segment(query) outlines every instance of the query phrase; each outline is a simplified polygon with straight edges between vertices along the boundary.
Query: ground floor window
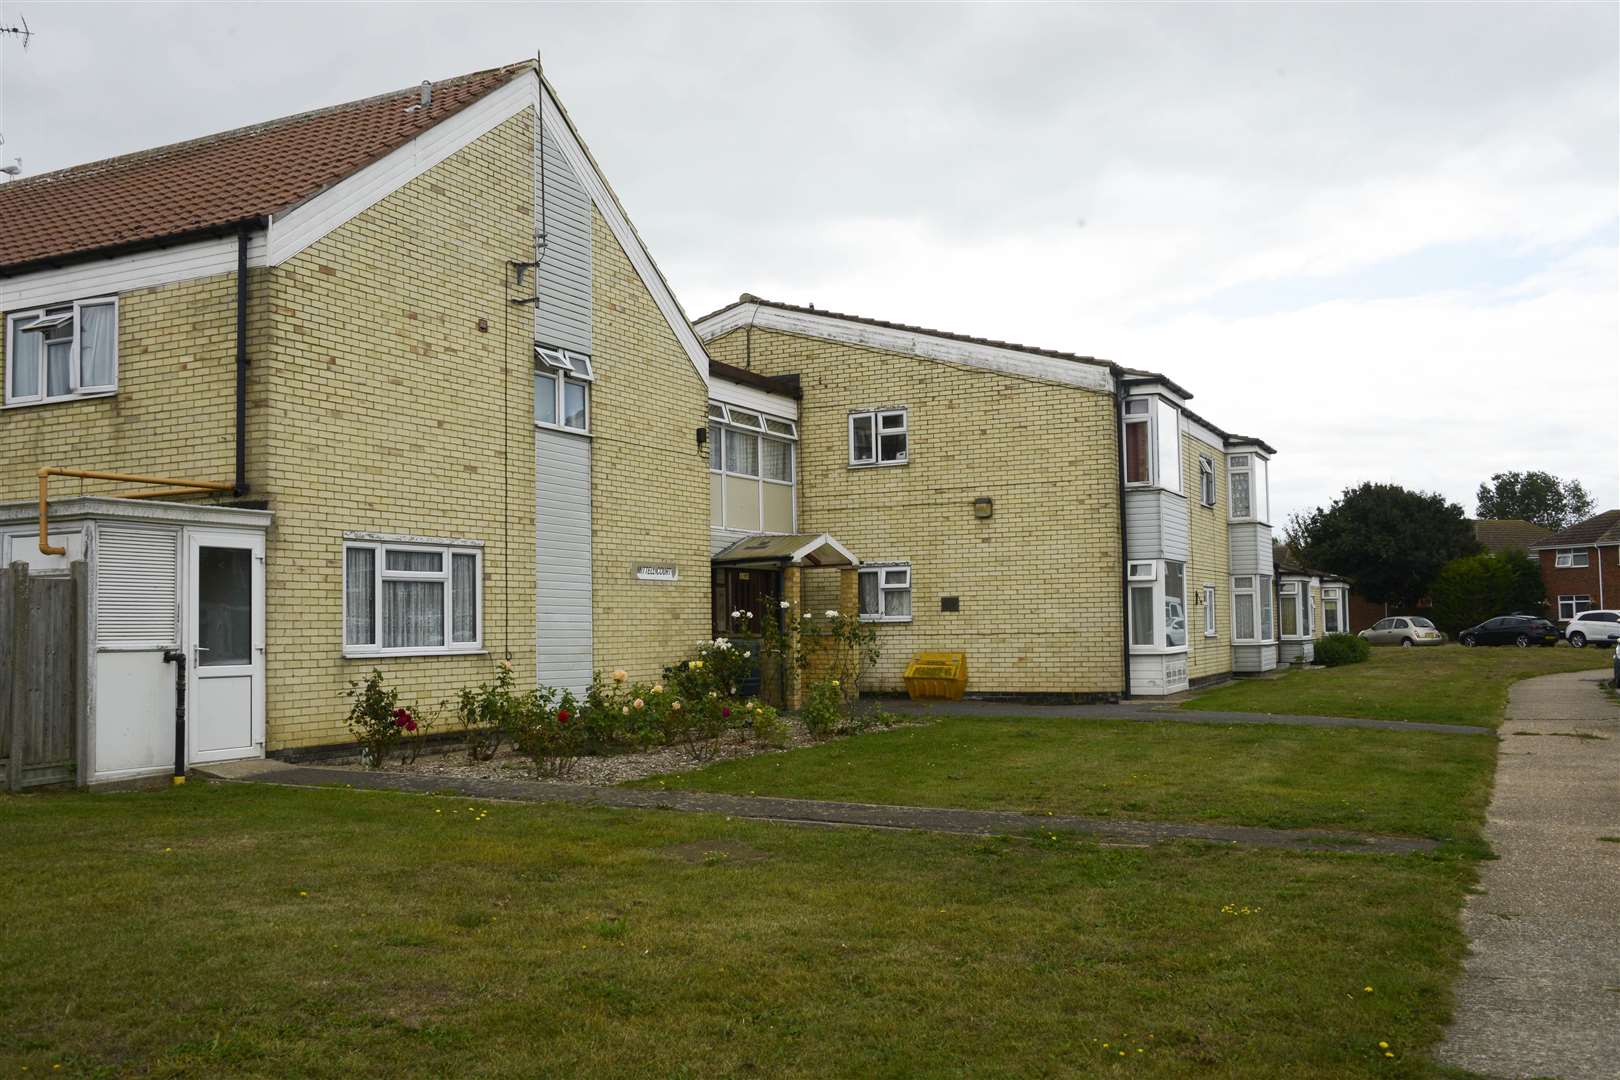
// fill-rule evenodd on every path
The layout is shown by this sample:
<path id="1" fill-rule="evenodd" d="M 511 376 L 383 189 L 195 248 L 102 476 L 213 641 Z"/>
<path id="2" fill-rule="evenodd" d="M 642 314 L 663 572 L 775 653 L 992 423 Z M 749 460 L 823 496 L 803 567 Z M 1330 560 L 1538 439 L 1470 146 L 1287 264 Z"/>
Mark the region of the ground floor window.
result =
<path id="1" fill-rule="evenodd" d="M 1272 577 L 1264 575 L 1235 576 L 1232 580 L 1233 608 L 1233 639 L 1235 643 L 1270 643 L 1273 639 Z"/>
<path id="2" fill-rule="evenodd" d="M 1204 637 L 1217 637 L 1216 606 L 1216 587 L 1212 584 L 1204 584 L 1203 589 L 1204 621 Z"/>
<path id="3" fill-rule="evenodd" d="M 1567 621 L 1573 619 L 1579 614 L 1590 609 L 1594 606 L 1589 595 L 1559 595 L 1558 600 L 1558 616 L 1561 621 Z"/>
<path id="4" fill-rule="evenodd" d="M 1280 584 L 1278 616 L 1280 633 L 1283 638 L 1308 638 L 1313 635 L 1314 619 L 1314 600 L 1309 583 L 1304 581 L 1285 581 Z"/>
<path id="5" fill-rule="evenodd" d="M 444 545 L 411 541 L 355 540 L 344 543 L 344 651 L 346 655 L 394 654 L 405 655 L 476 651 L 481 648 L 481 547 L 469 544 Z"/>
<path id="6" fill-rule="evenodd" d="M 912 617 L 911 568 L 909 563 L 888 563 L 863 566 L 859 572 L 859 616 L 862 621 L 885 622 L 910 622 Z"/>
<path id="7" fill-rule="evenodd" d="M 1147 652 L 1180 651 L 1187 646 L 1185 562 L 1165 561 L 1130 563 L 1129 616 L 1130 643 L 1133 649 Z"/>

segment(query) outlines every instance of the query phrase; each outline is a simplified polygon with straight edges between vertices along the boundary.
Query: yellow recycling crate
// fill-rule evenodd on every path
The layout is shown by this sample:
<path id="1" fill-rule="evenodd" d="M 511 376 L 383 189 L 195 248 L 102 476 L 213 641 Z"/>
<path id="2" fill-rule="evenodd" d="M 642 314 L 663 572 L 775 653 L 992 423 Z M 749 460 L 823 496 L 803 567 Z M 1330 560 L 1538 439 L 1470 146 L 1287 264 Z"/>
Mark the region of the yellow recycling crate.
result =
<path id="1" fill-rule="evenodd" d="M 966 653 L 956 652 L 923 652 L 915 655 L 910 661 L 904 674 L 904 679 L 909 696 L 913 700 L 927 698 L 958 700 L 964 695 L 967 679 Z"/>

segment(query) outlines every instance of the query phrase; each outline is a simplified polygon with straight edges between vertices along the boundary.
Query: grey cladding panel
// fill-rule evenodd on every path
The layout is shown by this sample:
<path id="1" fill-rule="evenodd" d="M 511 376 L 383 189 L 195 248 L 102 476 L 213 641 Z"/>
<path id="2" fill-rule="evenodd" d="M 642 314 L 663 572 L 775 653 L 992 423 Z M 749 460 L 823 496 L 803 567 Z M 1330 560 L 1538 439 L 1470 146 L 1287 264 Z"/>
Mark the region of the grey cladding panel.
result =
<path id="1" fill-rule="evenodd" d="M 537 341 L 591 354 L 591 240 L 592 206 L 588 195 L 570 168 L 550 131 L 546 131 L 535 162 L 535 225 L 537 232 L 544 228 L 545 242 L 536 254 L 540 261 L 536 279 L 540 298 L 535 310 L 535 336 Z"/>
<path id="2" fill-rule="evenodd" d="M 1134 560 L 1166 559 L 1187 562 L 1190 552 L 1190 535 L 1187 499 L 1156 489 L 1136 489 L 1126 491 L 1127 558 Z"/>
<path id="3" fill-rule="evenodd" d="M 540 683 L 585 692 L 592 678 L 592 586 L 590 485 L 591 443 L 588 438 L 542 429 L 536 429 L 537 508 L 537 676 Z"/>

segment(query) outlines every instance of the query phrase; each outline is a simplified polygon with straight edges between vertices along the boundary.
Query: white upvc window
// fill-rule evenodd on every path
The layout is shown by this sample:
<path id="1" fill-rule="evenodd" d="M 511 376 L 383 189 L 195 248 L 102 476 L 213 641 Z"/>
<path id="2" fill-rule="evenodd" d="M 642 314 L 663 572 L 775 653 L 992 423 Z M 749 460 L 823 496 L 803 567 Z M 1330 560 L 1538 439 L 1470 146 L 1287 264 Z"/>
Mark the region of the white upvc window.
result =
<path id="1" fill-rule="evenodd" d="M 1217 500 L 1216 472 L 1214 462 L 1208 455 L 1200 454 L 1199 459 L 1200 485 L 1200 503 L 1206 507 L 1214 507 Z"/>
<path id="2" fill-rule="evenodd" d="M 1230 519 L 1235 522 L 1250 521 L 1262 523 L 1269 523 L 1269 496 L 1267 460 L 1258 454 L 1244 453 L 1232 455 L 1228 461 L 1228 478 Z"/>
<path id="3" fill-rule="evenodd" d="M 1334 634 L 1344 632 L 1342 591 L 1336 587 L 1324 587 L 1322 591 L 1323 623 L 1324 634 Z"/>
<path id="4" fill-rule="evenodd" d="M 1590 566 L 1589 552 L 1585 549 L 1565 549 L 1556 551 L 1555 558 L 1555 568 L 1584 568 Z"/>
<path id="5" fill-rule="evenodd" d="M 1134 652 L 1180 652 L 1187 648 L 1185 564 L 1177 560 L 1130 563 L 1128 616 L 1130 648 Z"/>
<path id="6" fill-rule="evenodd" d="M 118 302 L 116 297 L 103 297 L 13 313 L 6 318 L 5 399 L 6 405 L 23 405 L 108 395 L 116 392 Z"/>
<path id="7" fill-rule="evenodd" d="M 717 402 L 708 403 L 708 462 L 710 471 L 724 477 L 758 481 L 741 506 L 735 504 L 745 486 L 729 481 L 718 486 L 717 518 L 711 518 L 711 525 L 724 528 L 730 512 L 742 511 L 746 530 L 773 533 L 791 532 L 796 515 L 795 468 L 797 422 Z"/>
<path id="8" fill-rule="evenodd" d="M 1309 584 L 1304 581 L 1284 581 L 1278 586 L 1279 604 L 1278 615 L 1280 636 L 1285 639 L 1302 639 L 1312 637 L 1313 617 L 1312 597 Z"/>
<path id="9" fill-rule="evenodd" d="M 590 385 L 594 380 L 594 371 L 589 357 L 569 350 L 535 345 L 534 401 L 535 421 L 537 426 L 577 433 L 590 433 Z"/>
<path id="10" fill-rule="evenodd" d="M 1125 481 L 1128 486 L 1144 487 L 1155 486 L 1178 494 L 1183 491 L 1180 446 L 1180 410 L 1161 398 L 1144 396 L 1127 399 L 1124 405 L 1124 433 Z"/>
<path id="11" fill-rule="evenodd" d="M 858 571 L 859 620 L 869 622 L 910 622 L 912 618 L 911 568 L 909 563 L 866 564 Z"/>
<path id="12" fill-rule="evenodd" d="M 343 608 L 344 620 L 343 653 L 347 656 L 429 655 L 482 651 L 482 547 L 469 543 L 444 544 L 406 540 L 353 540 L 344 542 Z"/>
<path id="13" fill-rule="evenodd" d="M 1217 614 L 1216 603 L 1217 591 L 1215 585 L 1206 583 L 1203 587 L 1204 627 L 1204 636 L 1208 638 L 1217 636 Z"/>
<path id="14" fill-rule="evenodd" d="M 848 418 L 849 450 L 849 466 L 862 466 L 901 465 L 907 463 L 909 446 L 908 423 L 908 409 L 904 407 L 850 413 Z"/>
<path id="15" fill-rule="evenodd" d="M 1593 605 L 1590 595 L 1559 595 L 1558 600 L 1559 621 L 1569 621 L 1585 611 L 1592 609 Z"/>
<path id="16" fill-rule="evenodd" d="M 1233 640 L 1235 644 L 1269 644 L 1273 642 L 1273 606 L 1271 577 L 1263 575 L 1239 575 L 1232 578 L 1233 616 Z"/>

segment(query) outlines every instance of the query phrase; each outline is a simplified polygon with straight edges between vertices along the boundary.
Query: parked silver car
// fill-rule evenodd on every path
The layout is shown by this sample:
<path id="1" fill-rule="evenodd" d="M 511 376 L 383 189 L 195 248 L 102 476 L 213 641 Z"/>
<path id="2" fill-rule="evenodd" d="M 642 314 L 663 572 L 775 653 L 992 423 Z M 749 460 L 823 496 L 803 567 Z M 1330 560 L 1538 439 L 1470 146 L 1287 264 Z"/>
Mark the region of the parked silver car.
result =
<path id="1" fill-rule="evenodd" d="M 1359 636 L 1374 645 L 1398 645 L 1409 647 L 1443 644 L 1444 637 L 1428 619 L 1421 617 L 1390 617 L 1378 621 L 1371 627 L 1360 632 Z"/>

